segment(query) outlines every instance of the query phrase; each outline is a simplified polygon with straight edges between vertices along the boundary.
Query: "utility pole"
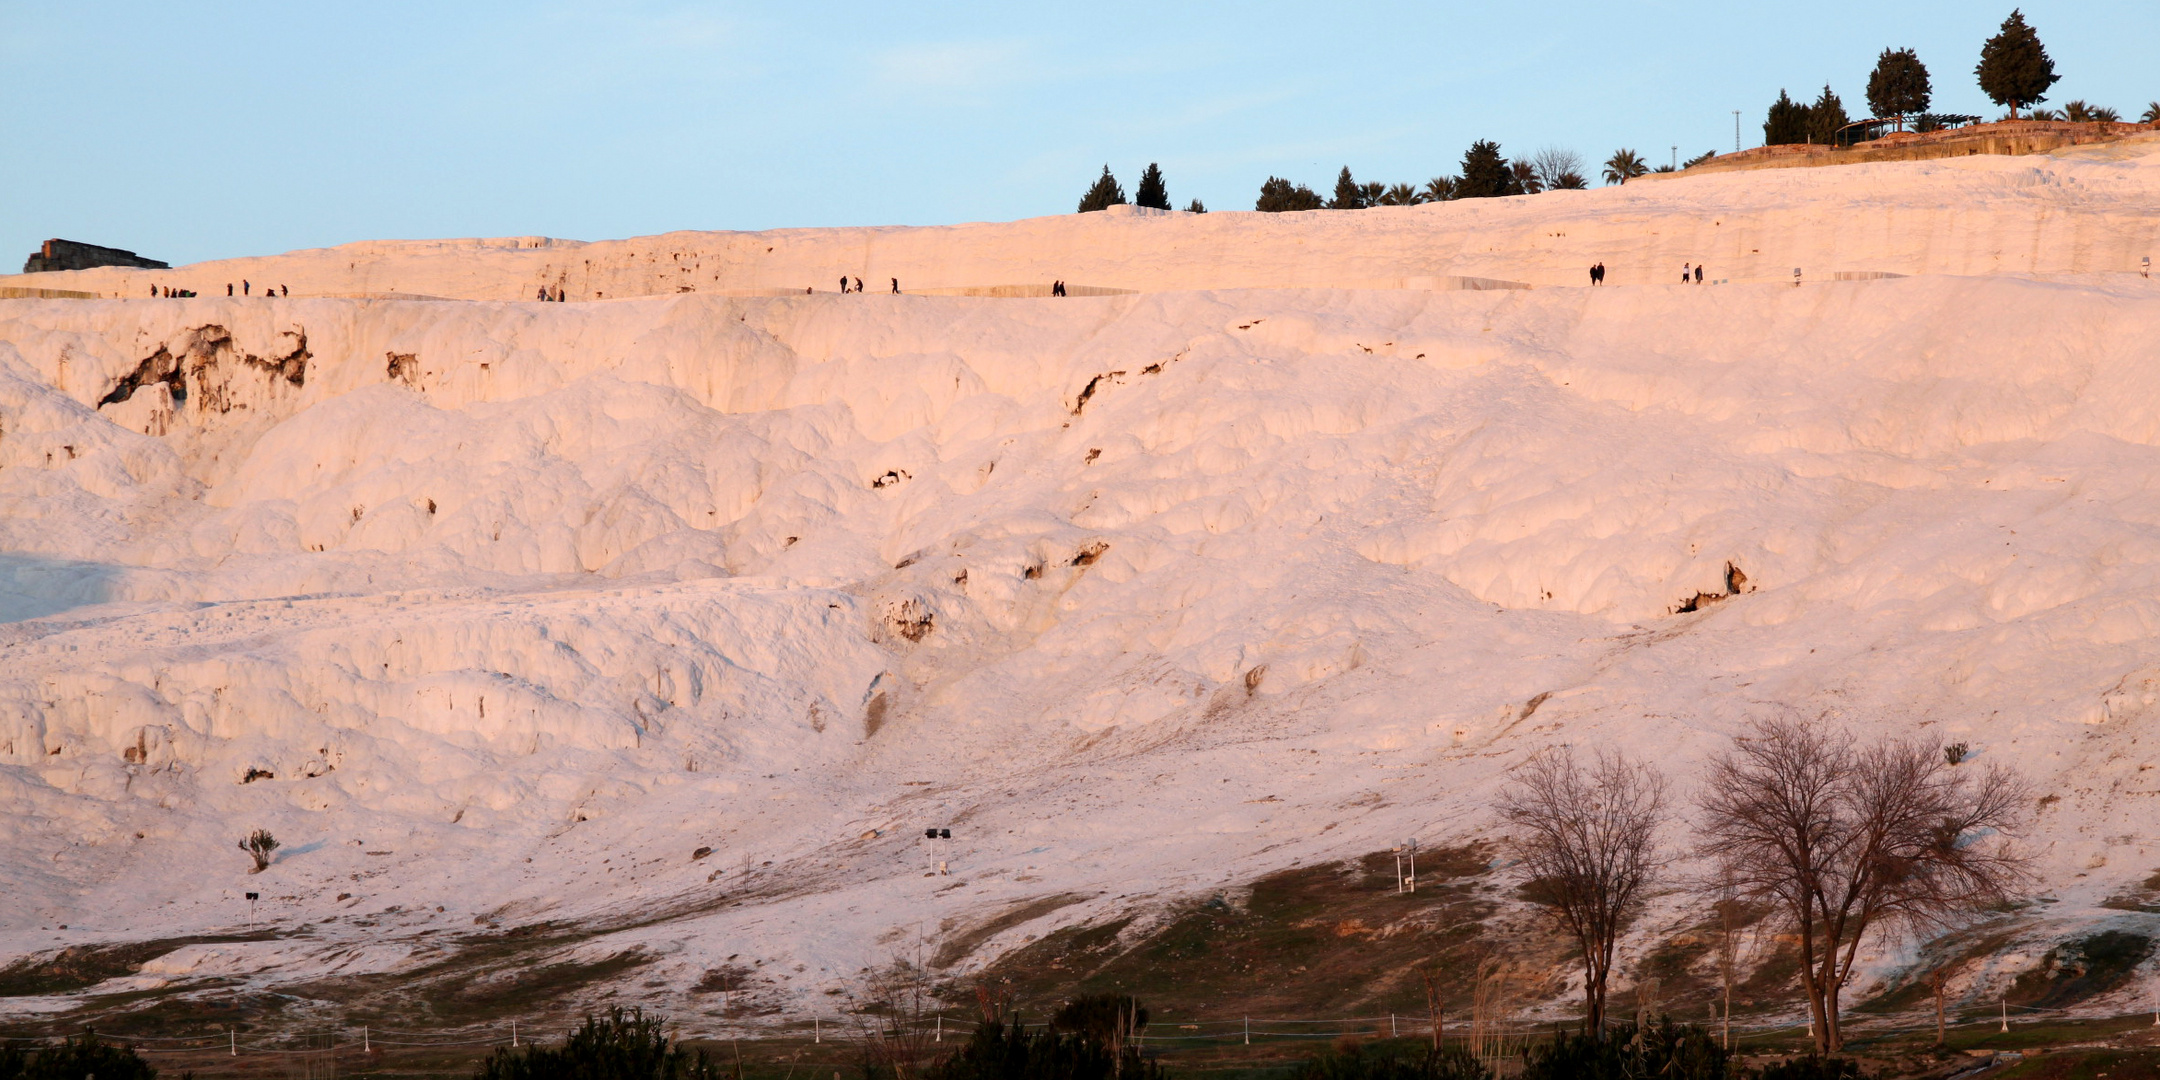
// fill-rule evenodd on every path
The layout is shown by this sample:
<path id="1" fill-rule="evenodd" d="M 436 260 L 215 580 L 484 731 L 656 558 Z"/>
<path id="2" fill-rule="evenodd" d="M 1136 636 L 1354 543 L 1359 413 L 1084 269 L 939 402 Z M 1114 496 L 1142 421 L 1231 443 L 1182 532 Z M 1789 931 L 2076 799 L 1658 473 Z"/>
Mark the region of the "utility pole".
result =
<path id="1" fill-rule="evenodd" d="M 1674 171 L 1677 171 L 1677 146 L 1675 143 L 1671 148 L 1671 159 L 1670 163 Z"/>
<path id="2" fill-rule="evenodd" d="M 1741 151 L 1741 133 L 1740 120 L 1741 110 L 1732 110 L 1735 123 L 1735 153 Z"/>

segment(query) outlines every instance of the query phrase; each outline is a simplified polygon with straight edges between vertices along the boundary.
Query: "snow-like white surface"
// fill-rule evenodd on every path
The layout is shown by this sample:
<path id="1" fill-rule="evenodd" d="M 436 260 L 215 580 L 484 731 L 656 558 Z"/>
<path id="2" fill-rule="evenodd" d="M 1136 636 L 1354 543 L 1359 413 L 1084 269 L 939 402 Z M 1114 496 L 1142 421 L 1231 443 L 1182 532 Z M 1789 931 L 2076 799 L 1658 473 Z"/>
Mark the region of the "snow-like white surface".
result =
<path id="1" fill-rule="evenodd" d="M 703 293 L 765 294 L 839 291 L 841 274 L 861 279 L 868 291 L 921 290 L 1066 282 L 1147 291 L 1240 288 L 1395 288 L 1451 275 L 1543 284 L 1584 285 L 1592 262 L 1606 263 L 1613 286 L 1673 282 L 1683 263 L 1702 263 L 1716 280 L 1789 282 L 1794 268 L 1823 281 L 1838 272 L 1980 275 L 2126 272 L 2160 245 L 2151 199 L 2160 165 L 2160 133 L 2041 157 L 1980 156 L 1936 161 L 1648 178 L 1619 187 L 1344 213 L 1166 212 L 1119 206 L 1103 213 L 952 226 L 688 232 L 592 243 L 538 237 L 371 242 L 153 271 L 112 269 L 0 277 L 0 285 L 74 289 L 145 298 L 153 284 L 218 295 L 243 283 L 310 296 L 412 296 L 525 301 L 545 286 L 578 300 Z"/>
<path id="2" fill-rule="evenodd" d="M 2051 904 L 2031 939 L 2147 917 L 2099 908 L 2154 868 L 2160 613 L 2160 282 L 2120 272 L 2160 228 L 2160 148 L 1742 175 L 1397 212 L 1056 218 L 999 227 L 768 233 L 778 250 L 940 250 L 954 279 L 1011 280 L 1059 260 L 1069 279 L 1160 290 L 1102 299 L 681 295 L 577 304 L 334 300 L 0 301 L 0 881 L 0 960 L 61 945 L 239 927 L 256 889 L 264 922 L 317 924 L 311 941 L 192 946 L 105 990 L 217 976 L 264 980 L 390 969 L 480 915 L 501 923 L 677 913 L 584 946 L 596 956 L 642 946 L 677 995 L 729 955 L 759 958 L 794 1016 L 892 949 L 1057 893 L 1086 898 L 993 938 L 971 964 L 1057 925 L 1150 906 L 1298 863 L 1483 834 L 1500 771 L 1550 741 L 1614 742 L 1686 772 L 1747 717 L 1782 707 L 1957 743 L 2024 769 L 2055 795 L 2034 831 Z M 1359 245 L 1384 253 L 1486 229 L 1517 264 L 1455 252 L 1420 271 L 1543 282 L 1589 257 L 1646 268 L 1683 258 L 1657 222 L 1730 228 L 1692 203 L 1823 254 L 1822 268 L 1918 271 L 1902 280 L 1478 292 L 1220 287 L 1360 277 Z M 259 261 L 316 291 L 395 267 L 399 291 L 518 296 L 529 264 L 565 249 L 361 244 Z M 182 397 L 154 380 L 106 401 L 160 351 L 180 364 Z M 287 845 L 259 877 L 233 843 L 261 826 Z M 1754 590 L 1684 615 L 1675 606 L 1723 586 L 1730 562 Z M 750 250 L 745 235 L 685 234 L 705 252 Z"/>

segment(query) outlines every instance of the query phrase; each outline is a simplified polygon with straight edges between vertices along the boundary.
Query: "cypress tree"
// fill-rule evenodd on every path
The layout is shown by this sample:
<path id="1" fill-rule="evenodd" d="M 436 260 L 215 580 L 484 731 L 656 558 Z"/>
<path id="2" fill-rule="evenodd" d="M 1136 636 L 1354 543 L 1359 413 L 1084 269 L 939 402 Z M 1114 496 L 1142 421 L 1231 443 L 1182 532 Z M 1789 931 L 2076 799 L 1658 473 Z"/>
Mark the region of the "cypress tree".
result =
<path id="1" fill-rule="evenodd" d="M 1287 179 L 1271 176 L 1264 182 L 1254 208 L 1261 212 L 1286 212 L 1322 209 L 1324 204 L 1318 195 L 1305 185 L 1293 185 Z"/>
<path id="2" fill-rule="evenodd" d="M 1326 208 L 1342 210 L 1365 208 L 1364 191 L 1353 178 L 1350 170 L 1345 166 L 1341 171 L 1335 186 L 1333 198 L 1326 204 Z"/>
<path id="3" fill-rule="evenodd" d="M 1808 109 L 1809 129 L 1813 142 L 1830 146 L 1847 137 L 1841 131 L 1850 121 L 1839 98 L 1826 83 L 1820 97 Z"/>
<path id="4" fill-rule="evenodd" d="M 1880 118 L 1896 117 L 1902 130 L 1905 116 L 1926 112 L 1931 98 L 1930 79 L 1926 68 L 1911 49 L 1890 50 L 1884 49 L 1868 82 L 1866 96 L 1873 116 Z"/>
<path id="5" fill-rule="evenodd" d="M 1997 34 L 1984 44 L 1980 61 L 1975 70 L 1980 87 L 1997 104 L 2007 106 L 2015 120 L 2018 108 L 2045 100 L 2046 91 L 2058 80 L 2053 63 L 2036 33 L 2025 21 L 2020 10 L 2014 9 Z"/>
<path id="6" fill-rule="evenodd" d="M 1764 145 L 1785 145 L 1802 143 L 1808 141 L 1810 130 L 1809 110 L 1806 106 L 1793 101 L 1785 90 L 1781 89 L 1779 98 L 1770 106 L 1764 126 Z"/>
<path id="7" fill-rule="evenodd" d="M 1187 212 L 1197 214 L 1203 214 L 1207 212 L 1206 208 L 1200 199 L 1196 198 L 1192 200 L 1187 208 Z"/>
<path id="8" fill-rule="evenodd" d="M 1134 204 L 1141 207 L 1169 210 L 1171 205 L 1161 170 L 1156 163 L 1149 163 L 1135 192 Z"/>
<path id="9" fill-rule="evenodd" d="M 1456 185 L 1456 198 L 1496 197 L 1523 194 L 1522 189 L 1508 160 L 1500 154 L 1499 144 L 1489 140 L 1477 140 L 1463 157 L 1461 174 Z"/>
<path id="10" fill-rule="evenodd" d="M 1103 210 L 1112 205 L 1123 205 L 1128 202 L 1125 195 L 1106 163 L 1100 178 L 1093 184 L 1080 201 L 1077 212 L 1083 213 Z"/>

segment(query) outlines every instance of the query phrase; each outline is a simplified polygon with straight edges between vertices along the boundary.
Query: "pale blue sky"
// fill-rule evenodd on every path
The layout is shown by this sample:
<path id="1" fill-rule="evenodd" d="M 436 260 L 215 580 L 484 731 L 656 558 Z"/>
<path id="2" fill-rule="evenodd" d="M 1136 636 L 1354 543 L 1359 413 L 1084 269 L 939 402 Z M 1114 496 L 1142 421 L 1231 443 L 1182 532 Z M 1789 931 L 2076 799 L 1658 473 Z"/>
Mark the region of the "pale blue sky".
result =
<path id="1" fill-rule="evenodd" d="M 1557 144 L 1596 162 L 1623 145 L 1655 162 L 1733 146 L 1733 109 L 1742 109 L 1742 141 L 1756 144 L 1764 109 L 1782 86 L 1810 99 L 1827 80 L 1861 116 L 1865 76 L 1882 47 L 1914 46 L 1933 71 L 1937 110 L 1997 115 L 1970 75 L 1980 46 L 2010 10 L 2010 1 L 1627 2 L 1286 4 L 733 3 L 252 2 L 0 1 L 0 262 L 14 265 L 48 235 L 126 247 L 175 263 L 376 238 L 538 234 L 594 240 L 671 230 L 999 220 L 1066 212 L 1106 161 L 1130 191 L 1147 161 L 1161 161 L 1178 206 L 1197 196 L 1213 209 L 1246 209 L 1271 172 L 1326 190 L 1345 163 L 1363 180 L 1418 182 L 1453 171 L 1471 139 L 1496 138 L 1510 156 Z M 2033 0 L 2022 5 L 2064 74 L 2049 103 L 2082 98 L 2135 115 L 2160 94 L 2160 4 L 2150 0 Z"/>

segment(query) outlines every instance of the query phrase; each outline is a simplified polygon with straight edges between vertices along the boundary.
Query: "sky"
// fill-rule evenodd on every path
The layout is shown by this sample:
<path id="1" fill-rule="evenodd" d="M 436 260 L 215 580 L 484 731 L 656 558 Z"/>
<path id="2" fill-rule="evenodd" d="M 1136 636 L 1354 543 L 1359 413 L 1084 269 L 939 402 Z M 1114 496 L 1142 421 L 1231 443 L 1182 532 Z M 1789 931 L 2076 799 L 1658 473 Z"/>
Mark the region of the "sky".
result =
<path id="1" fill-rule="evenodd" d="M 1496 139 L 1511 157 L 1559 146 L 1595 164 L 1624 146 L 1655 163 L 1733 147 L 1736 109 L 1742 146 L 1760 143 L 1763 112 L 1782 87 L 1809 101 L 1828 82 L 1855 117 L 1865 115 L 1865 78 L 1883 47 L 1914 47 L 1933 73 L 1935 111 L 1998 115 L 1971 76 L 1980 46 L 2010 11 L 2007 0 L 1769 3 L 1752 0 L 1572 0 L 1332 4 L 697 3 L 440 0 L 429 2 L 0 0 L 0 262 L 11 263 L 51 236 L 112 245 L 177 264 L 372 239 L 532 235 L 597 240 L 677 230 L 968 222 L 1068 213 L 1106 163 L 1131 193 L 1148 162 L 1161 163 L 1174 204 L 1245 210 L 1270 174 L 1328 191 L 1346 164 L 1360 181 L 1413 182 L 1454 172 L 1473 139 Z M 2081 98 L 2135 117 L 2160 95 L 2160 4 L 2150 0 L 2029 0 L 2022 5 L 2063 75 L 2048 103 Z"/>

